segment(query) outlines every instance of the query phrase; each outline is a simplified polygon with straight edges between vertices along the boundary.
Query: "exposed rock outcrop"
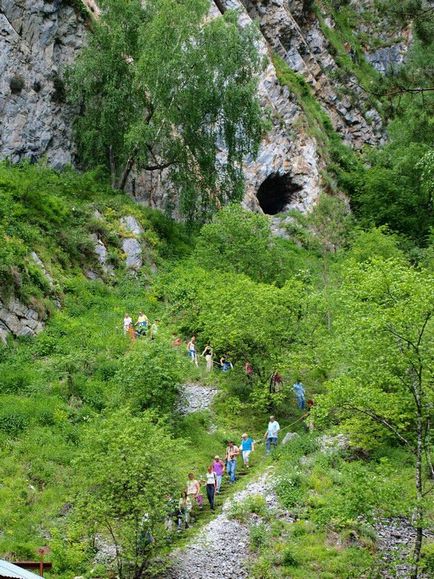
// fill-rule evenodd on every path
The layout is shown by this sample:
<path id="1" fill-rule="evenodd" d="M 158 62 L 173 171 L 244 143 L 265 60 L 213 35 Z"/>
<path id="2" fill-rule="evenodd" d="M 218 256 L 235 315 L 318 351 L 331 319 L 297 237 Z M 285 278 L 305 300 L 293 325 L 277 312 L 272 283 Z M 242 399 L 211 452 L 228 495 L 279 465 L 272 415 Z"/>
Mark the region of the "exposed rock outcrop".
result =
<path id="1" fill-rule="evenodd" d="M 137 237 L 143 234 L 143 228 L 133 216 L 127 216 L 122 218 L 121 219 L 121 225 L 125 232 L 125 237 L 122 241 L 122 248 L 125 255 L 125 263 L 128 270 L 137 271 L 143 266 L 142 251 L 142 245 Z"/>
<path id="2" fill-rule="evenodd" d="M 215 397 L 219 391 L 215 388 L 208 387 L 198 383 L 193 383 L 191 384 L 184 384 L 181 389 L 178 409 L 180 413 L 186 415 L 196 412 L 208 410 L 211 406 Z"/>
<path id="3" fill-rule="evenodd" d="M 25 159 L 34 161 L 44 156 L 52 166 L 59 168 L 73 161 L 74 152 L 71 136 L 71 111 L 64 101 L 64 87 L 62 77 L 65 67 L 73 62 L 76 55 L 85 42 L 86 33 L 83 20 L 71 4 L 62 0 L 2 0 L 0 10 L 0 158 L 10 158 L 14 163 Z"/>
<path id="4" fill-rule="evenodd" d="M 34 309 L 25 305 L 14 297 L 8 300 L 0 300 L 0 340 L 5 343 L 8 336 L 21 337 L 30 336 L 34 336 L 43 330 L 44 325 L 40 314 Z"/>

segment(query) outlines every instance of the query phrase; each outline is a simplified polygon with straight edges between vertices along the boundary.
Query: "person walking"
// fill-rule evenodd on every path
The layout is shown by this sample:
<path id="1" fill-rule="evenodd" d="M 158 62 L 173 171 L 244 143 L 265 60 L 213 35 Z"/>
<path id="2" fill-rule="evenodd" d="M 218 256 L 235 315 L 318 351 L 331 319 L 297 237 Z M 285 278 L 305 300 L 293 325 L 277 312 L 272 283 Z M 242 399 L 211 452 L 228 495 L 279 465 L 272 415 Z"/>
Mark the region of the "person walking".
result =
<path id="1" fill-rule="evenodd" d="M 151 340 L 154 340 L 156 337 L 158 333 L 159 329 L 159 324 L 160 320 L 156 319 L 151 326 L 150 331 L 150 336 Z"/>
<path id="2" fill-rule="evenodd" d="M 283 378 L 282 377 L 278 371 L 274 371 L 270 378 L 269 390 L 270 394 L 275 393 L 281 388 L 283 382 Z"/>
<path id="3" fill-rule="evenodd" d="M 224 372 L 228 372 L 233 369 L 233 364 L 224 356 L 223 355 L 220 359 L 220 367 L 223 373 Z"/>
<path id="4" fill-rule="evenodd" d="M 305 392 L 303 384 L 298 379 L 295 384 L 293 386 L 293 390 L 295 394 L 298 408 L 303 410 L 305 407 Z"/>
<path id="5" fill-rule="evenodd" d="M 252 381 L 254 372 L 252 364 L 248 361 L 246 361 L 244 365 L 244 371 L 246 376 L 250 383 Z"/>
<path id="6" fill-rule="evenodd" d="M 187 349 L 188 355 L 196 366 L 198 366 L 197 354 L 196 349 L 196 339 L 194 335 L 187 344 Z"/>
<path id="7" fill-rule="evenodd" d="M 278 434 L 280 430 L 280 424 L 276 421 L 274 416 L 272 415 L 270 418 L 267 429 L 264 436 L 266 440 L 266 454 L 270 454 L 271 446 L 276 447 L 278 440 Z"/>
<path id="8" fill-rule="evenodd" d="M 145 336 L 147 332 L 149 321 L 148 317 L 142 312 L 140 312 L 136 323 L 137 333 L 141 336 Z"/>
<path id="9" fill-rule="evenodd" d="M 203 498 L 200 492 L 200 481 L 196 480 L 193 473 L 189 473 L 186 488 L 186 492 L 192 503 L 193 504 L 197 504 L 201 509 L 203 505 Z"/>
<path id="10" fill-rule="evenodd" d="M 218 455 L 214 457 L 214 460 L 212 464 L 212 469 L 216 476 L 216 494 L 219 494 L 222 482 L 223 475 L 225 470 L 225 465 L 223 459 L 222 461 Z"/>
<path id="11" fill-rule="evenodd" d="M 186 529 L 189 528 L 190 520 L 190 515 L 192 508 L 192 503 L 186 491 L 182 491 L 180 499 L 178 504 L 177 515 L 177 530 L 181 532 L 184 523 Z"/>
<path id="12" fill-rule="evenodd" d="M 207 372 L 211 372 L 213 368 L 213 351 L 210 345 L 208 344 L 207 344 L 202 354 L 202 357 L 205 357 L 206 363 L 206 368 Z"/>
<path id="13" fill-rule="evenodd" d="M 129 329 L 133 322 L 132 323 L 132 319 L 127 312 L 125 315 L 123 321 L 123 331 L 124 335 L 127 335 Z"/>
<path id="14" fill-rule="evenodd" d="M 235 473 L 236 475 L 237 458 L 239 454 L 239 448 L 234 445 L 233 441 L 229 441 L 226 450 L 227 472 L 230 478 L 230 483 L 234 483 L 236 479 Z"/>
<path id="15" fill-rule="evenodd" d="M 240 445 L 244 467 L 249 469 L 249 459 L 250 455 L 255 449 L 255 444 L 253 439 L 249 437 L 247 433 L 243 433 Z"/>
<path id="16" fill-rule="evenodd" d="M 211 511 L 215 511 L 215 498 L 217 482 L 216 475 L 214 471 L 212 466 L 209 466 L 207 470 L 206 479 L 206 485 L 207 497 L 210 505 Z"/>

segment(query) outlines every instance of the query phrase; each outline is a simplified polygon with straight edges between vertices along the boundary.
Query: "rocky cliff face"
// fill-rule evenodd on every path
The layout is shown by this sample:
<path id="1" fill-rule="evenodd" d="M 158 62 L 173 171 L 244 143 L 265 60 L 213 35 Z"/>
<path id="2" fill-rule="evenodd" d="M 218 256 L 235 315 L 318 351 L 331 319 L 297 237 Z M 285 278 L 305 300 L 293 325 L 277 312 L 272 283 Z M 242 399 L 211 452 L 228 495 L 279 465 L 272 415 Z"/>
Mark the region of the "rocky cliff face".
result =
<path id="1" fill-rule="evenodd" d="M 341 71 L 329 39 L 323 30 L 332 30 L 337 26 L 322 3 L 315 3 L 317 10 L 312 10 L 313 3 L 305 0 L 224 0 L 225 7 L 241 9 L 241 23 L 256 19 L 262 33 L 261 51 L 270 58 L 260 84 L 260 96 L 264 106 L 270 111 L 273 127 L 263 140 L 258 158 L 246 162 L 246 206 L 274 214 L 291 207 L 306 211 L 313 206 L 321 190 L 321 176 L 325 163 L 317 139 L 311 134 L 302 107 L 290 90 L 280 84 L 271 60 L 271 54 L 279 54 L 292 70 L 304 78 L 344 141 L 355 148 L 382 142 L 381 118 L 370 102 L 355 76 Z M 63 69 L 72 61 L 86 39 L 85 21 L 77 10 L 78 0 L 2 0 L 0 12 L 0 115 L 1 121 L 0 158 L 8 158 L 15 162 L 25 159 L 36 160 L 44 156 L 55 167 L 61 167 L 74 160 L 74 151 L 71 139 L 71 110 L 64 104 Z M 140 200 L 145 200 L 158 207 L 164 205 L 169 187 L 164 174 L 154 173 L 136 177 L 129 190 Z M 405 42 L 399 37 L 390 39 L 388 50 L 367 47 L 368 58 L 380 70 L 385 70 L 387 62 L 400 62 L 405 52 Z M 360 11 L 371 9 L 372 0 L 354 3 Z M 94 14 L 98 10 L 94 0 L 82 0 Z M 349 57 L 353 58 L 351 46 L 347 46 Z M 212 2 L 214 15 L 220 14 Z"/>
<path id="2" fill-rule="evenodd" d="M 64 102 L 64 88 L 62 77 L 66 65 L 71 64 L 84 42 L 86 33 L 84 22 L 71 3 L 60 0 L 1 0 L 0 7 L 0 158 L 7 158 L 15 162 L 27 159 L 32 161 L 45 157 L 52 166 L 59 168 L 71 162 L 73 158 L 73 146 L 71 138 L 71 112 Z"/>

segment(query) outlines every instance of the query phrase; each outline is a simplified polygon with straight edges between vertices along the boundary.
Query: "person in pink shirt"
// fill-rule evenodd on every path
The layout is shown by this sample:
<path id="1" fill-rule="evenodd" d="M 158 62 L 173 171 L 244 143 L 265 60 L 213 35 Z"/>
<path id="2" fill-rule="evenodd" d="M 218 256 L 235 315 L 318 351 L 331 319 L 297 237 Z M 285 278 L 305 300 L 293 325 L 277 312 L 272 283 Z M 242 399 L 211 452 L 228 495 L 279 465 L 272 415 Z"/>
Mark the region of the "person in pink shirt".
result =
<path id="1" fill-rule="evenodd" d="M 224 462 L 219 456 L 215 456 L 212 465 L 212 469 L 216 476 L 216 493 L 218 494 L 220 491 L 221 484 L 222 482 L 222 478 L 225 470 L 225 466 Z"/>

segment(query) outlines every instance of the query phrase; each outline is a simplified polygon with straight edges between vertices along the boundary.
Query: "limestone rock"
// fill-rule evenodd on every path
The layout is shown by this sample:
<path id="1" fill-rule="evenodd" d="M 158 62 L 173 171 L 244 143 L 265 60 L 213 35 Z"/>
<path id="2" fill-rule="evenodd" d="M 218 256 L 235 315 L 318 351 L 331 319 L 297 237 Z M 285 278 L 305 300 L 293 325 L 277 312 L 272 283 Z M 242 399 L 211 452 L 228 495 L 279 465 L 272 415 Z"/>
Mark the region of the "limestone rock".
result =
<path id="1" fill-rule="evenodd" d="M 142 227 L 135 217 L 131 215 L 127 216 L 125 216 L 120 219 L 121 224 L 127 232 L 137 236 L 143 234 L 143 229 Z"/>
<path id="2" fill-rule="evenodd" d="M 37 312 L 33 309 L 28 307 L 18 300 L 13 298 L 8 301 L 4 301 L 0 300 L 0 338 L 4 343 L 9 335 L 16 337 L 34 336 L 43 330 L 44 325 Z"/>
<path id="3" fill-rule="evenodd" d="M 54 281 L 52 277 L 48 271 L 47 270 L 44 264 L 36 252 L 31 252 L 31 256 L 36 265 L 39 267 L 47 280 L 50 287 L 52 290 L 54 287 Z"/>
<path id="4" fill-rule="evenodd" d="M 299 434 L 295 432 L 288 432 L 284 437 L 281 444 L 284 445 L 285 445 L 289 442 L 299 437 Z"/>
<path id="5" fill-rule="evenodd" d="M 86 36 L 84 23 L 72 6 L 59 0 L 2 0 L 0 16 L 0 116 L 2 129 L 0 133 L 0 159 L 7 158 L 14 162 L 26 159 L 33 162 L 44 156 L 53 167 L 60 168 L 72 162 L 74 153 L 71 137 L 71 109 L 64 102 L 62 75 L 66 66 L 72 62 L 85 41 Z"/>
<path id="6" fill-rule="evenodd" d="M 217 389 L 208 387 L 198 383 L 194 383 L 190 384 L 184 384 L 181 389 L 180 398 L 178 406 L 178 409 L 180 413 L 185 415 L 200 411 L 208 410 L 211 406 L 214 399 L 218 392 Z"/>
<path id="7" fill-rule="evenodd" d="M 143 264 L 142 255 L 142 248 L 139 241 L 134 238 L 127 238 L 122 241 L 122 249 L 126 256 L 125 261 L 126 267 L 130 270 L 137 271 L 141 268 Z"/>
<path id="8" fill-rule="evenodd" d="M 327 435 L 323 435 L 319 440 L 319 444 L 320 450 L 324 453 L 342 452 L 348 449 L 350 445 L 350 441 L 348 437 L 343 434 L 339 434 L 335 436 Z"/>

